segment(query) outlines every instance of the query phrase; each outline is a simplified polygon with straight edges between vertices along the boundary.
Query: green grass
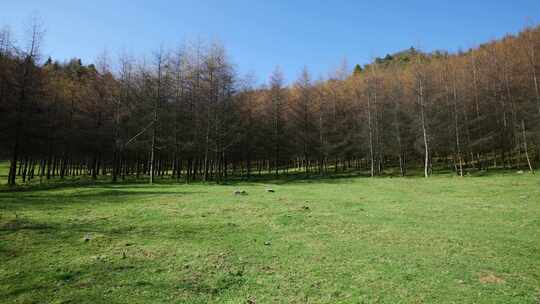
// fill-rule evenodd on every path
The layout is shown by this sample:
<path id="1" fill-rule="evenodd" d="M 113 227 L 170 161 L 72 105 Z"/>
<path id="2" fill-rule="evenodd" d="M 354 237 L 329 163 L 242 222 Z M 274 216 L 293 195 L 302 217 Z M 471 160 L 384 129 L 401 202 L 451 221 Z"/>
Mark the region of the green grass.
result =
<path id="1" fill-rule="evenodd" d="M 9 171 L 9 162 L 0 160 L 0 187 L 7 184 L 7 180 Z"/>
<path id="2" fill-rule="evenodd" d="M 524 174 L 506 173 L 462 178 L 446 175 L 429 178 L 346 178 L 244 183 L 226 185 L 182 184 L 108 184 L 104 182 L 92 185 L 61 184 L 0 191 L 0 298 L 3 303 L 406 303 L 538 303 L 540 294 L 540 177 Z M 246 196 L 233 196 L 234 189 L 247 190 Z M 266 193 L 266 187 L 272 187 L 276 193 Z"/>

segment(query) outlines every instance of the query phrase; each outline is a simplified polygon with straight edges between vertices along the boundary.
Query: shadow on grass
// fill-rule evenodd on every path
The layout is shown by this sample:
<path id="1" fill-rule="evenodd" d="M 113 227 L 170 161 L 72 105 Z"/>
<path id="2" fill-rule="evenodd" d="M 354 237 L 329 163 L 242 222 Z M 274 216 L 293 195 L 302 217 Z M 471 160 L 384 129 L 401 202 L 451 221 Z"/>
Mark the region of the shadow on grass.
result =
<path id="1" fill-rule="evenodd" d="M 17 212 L 18 210 L 31 208 L 46 209 L 52 210 L 69 206 L 85 206 L 90 207 L 105 204 L 111 205 L 118 204 L 126 204 L 131 202 L 136 199 L 158 197 L 181 197 L 189 195 L 205 194 L 207 192 L 201 191 L 188 191 L 184 190 L 176 191 L 163 191 L 159 189 L 155 191 L 133 190 L 127 190 L 101 187 L 99 188 L 93 188 L 89 189 L 85 188 L 80 191 L 67 192 L 32 192 L 28 191 L 18 192 L 0 192 L 0 211 L 6 211 Z"/>
<path id="2" fill-rule="evenodd" d="M 180 240 L 178 239 L 191 240 L 204 239 L 208 233 L 215 233 L 220 231 L 224 234 L 233 233 L 240 230 L 235 226 L 224 223 L 190 223 L 184 222 L 181 226 L 176 225 L 170 226 L 169 223 L 161 223 L 156 225 L 154 222 L 142 222 L 134 219 L 135 223 L 115 221 L 116 216 L 112 216 L 104 218 L 95 218 L 90 221 L 84 218 L 79 219 L 75 218 L 67 218 L 62 222 L 51 222 L 45 223 L 22 216 L 9 218 L 0 224 L 0 233 L 5 234 L 10 234 L 17 233 L 21 231 L 29 231 L 47 235 L 47 241 L 53 241 L 57 242 L 60 240 L 72 239 L 68 242 L 76 246 L 85 244 L 83 238 L 86 234 L 93 235 L 97 234 L 118 240 L 127 240 L 134 238 L 143 240 L 154 239 L 159 239 Z M 80 236 L 80 239 L 73 240 L 74 235 Z M 88 240 L 91 244 L 96 242 L 96 240 Z M 62 233 L 69 230 L 69 234 Z"/>
<path id="3" fill-rule="evenodd" d="M 176 179 L 169 177 L 158 177 L 152 185 L 157 186 L 209 185 L 216 186 L 226 186 L 272 184 L 278 185 L 319 183 L 334 184 L 348 182 L 356 178 L 371 178 L 369 171 L 355 170 L 348 171 L 323 175 L 315 173 L 307 174 L 303 172 L 297 172 L 275 176 L 274 174 L 264 173 L 260 175 L 254 174 L 249 177 L 243 176 L 231 176 L 220 182 L 205 182 L 197 180 L 188 182 L 184 179 Z M 47 181 L 41 182 L 38 180 L 12 187 L 5 185 L 0 185 L 0 193 L 31 192 L 84 187 L 91 188 L 95 187 L 106 188 L 140 187 L 147 189 L 151 189 L 147 177 L 137 179 L 134 177 L 127 177 L 116 182 L 112 182 L 109 176 L 101 176 L 96 180 L 83 176 L 78 177 L 62 179 L 55 178 Z M 510 174 L 516 174 L 518 169 L 497 168 L 486 170 L 468 169 L 464 171 L 465 177 L 481 177 L 496 176 Z M 406 175 L 402 177 L 396 168 L 388 168 L 379 175 L 374 176 L 373 178 L 401 178 L 414 179 L 423 177 L 423 169 L 412 169 L 408 170 Z M 440 167 L 434 170 L 433 177 L 448 177 L 457 176 L 456 172 L 446 167 Z M 522 174 L 528 174 L 527 171 Z M 148 194 L 152 194 L 150 190 Z"/>
<path id="4" fill-rule="evenodd" d="M 25 218 L 16 218 L 9 220 L 1 225 L 0 226 L 0 231 L 5 232 L 14 232 L 22 230 L 47 230 L 54 229 L 54 226 L 50 225 L 51 224 L 40 223 L 29 220 Z"/>

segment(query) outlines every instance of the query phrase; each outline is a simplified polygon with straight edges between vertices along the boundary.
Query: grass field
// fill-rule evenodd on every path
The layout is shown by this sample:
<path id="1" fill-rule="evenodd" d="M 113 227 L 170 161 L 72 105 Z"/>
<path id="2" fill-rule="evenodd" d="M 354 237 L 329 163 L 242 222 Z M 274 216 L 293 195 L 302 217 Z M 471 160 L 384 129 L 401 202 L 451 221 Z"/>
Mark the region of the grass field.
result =
<path id="1" fill-rule="evenodd" d="M 352 178 L 242 183 L 226 185 L 180 184 L 100 184 L 90 185 L 62 184 L 11 191 L 4 187 L 0 194 L 0 302 L 5 303 L 505 303 L 537 303 L 540 299 L 540 177 L 513 173 L 471 177 L 436 176 L 426 180 L 422 178 Z M 247 190 L 247 195 L 233 196 L 235 189 Z M 265 192 L 270 186 L 276 193 Z"/>
<path id="2" fill-rule="evenodd" d="M 6 184 L 7 184 L 7 180 L 9 169 L 9 162 L 4 161 L 0 161 L 0 187 Z"/>

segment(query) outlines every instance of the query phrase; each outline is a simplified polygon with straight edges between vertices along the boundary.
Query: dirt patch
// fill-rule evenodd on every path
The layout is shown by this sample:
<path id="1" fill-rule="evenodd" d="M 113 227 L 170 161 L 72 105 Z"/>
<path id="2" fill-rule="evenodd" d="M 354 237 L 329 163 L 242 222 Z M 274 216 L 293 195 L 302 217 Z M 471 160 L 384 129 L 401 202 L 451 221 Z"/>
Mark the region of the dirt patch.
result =
<path id="1" fill-rule="evenodd" d="M 492 274 L 488 274 L 486 275 L 482 275 L 479 277 L 479 281 L 483 284 L 501 284 L 505 282 L 505 280 Z"/>

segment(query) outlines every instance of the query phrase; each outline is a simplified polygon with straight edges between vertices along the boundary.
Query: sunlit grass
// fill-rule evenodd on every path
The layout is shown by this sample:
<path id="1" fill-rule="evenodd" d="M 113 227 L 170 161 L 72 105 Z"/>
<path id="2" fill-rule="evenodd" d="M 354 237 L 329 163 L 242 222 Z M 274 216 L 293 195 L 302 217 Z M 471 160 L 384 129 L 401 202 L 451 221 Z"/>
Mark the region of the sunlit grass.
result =
<path id="1" fill-rule="evenodd" d="M 487 176 L 460 178 L 448 175 L 429 178 L 346 178 L 279 181 L 237 182 L 226 185 L 183 184 L 165 183 L 156 185 L 99 183 L 94 185 L 60 184 L 53 188 L 39 187 L 14 192 L 5 189 L 0 192 L 0 298 L 9 303 L 243 303 L 249 300 L 266 303 L 537 303 L 540 284 L 540 178 L 527 174 L 506 173 Z M 247 195 L 234 196 L 235 189 L 245 190 Z M 267 188 L 275 189 L 275 193 L 266 192 Z"/>

